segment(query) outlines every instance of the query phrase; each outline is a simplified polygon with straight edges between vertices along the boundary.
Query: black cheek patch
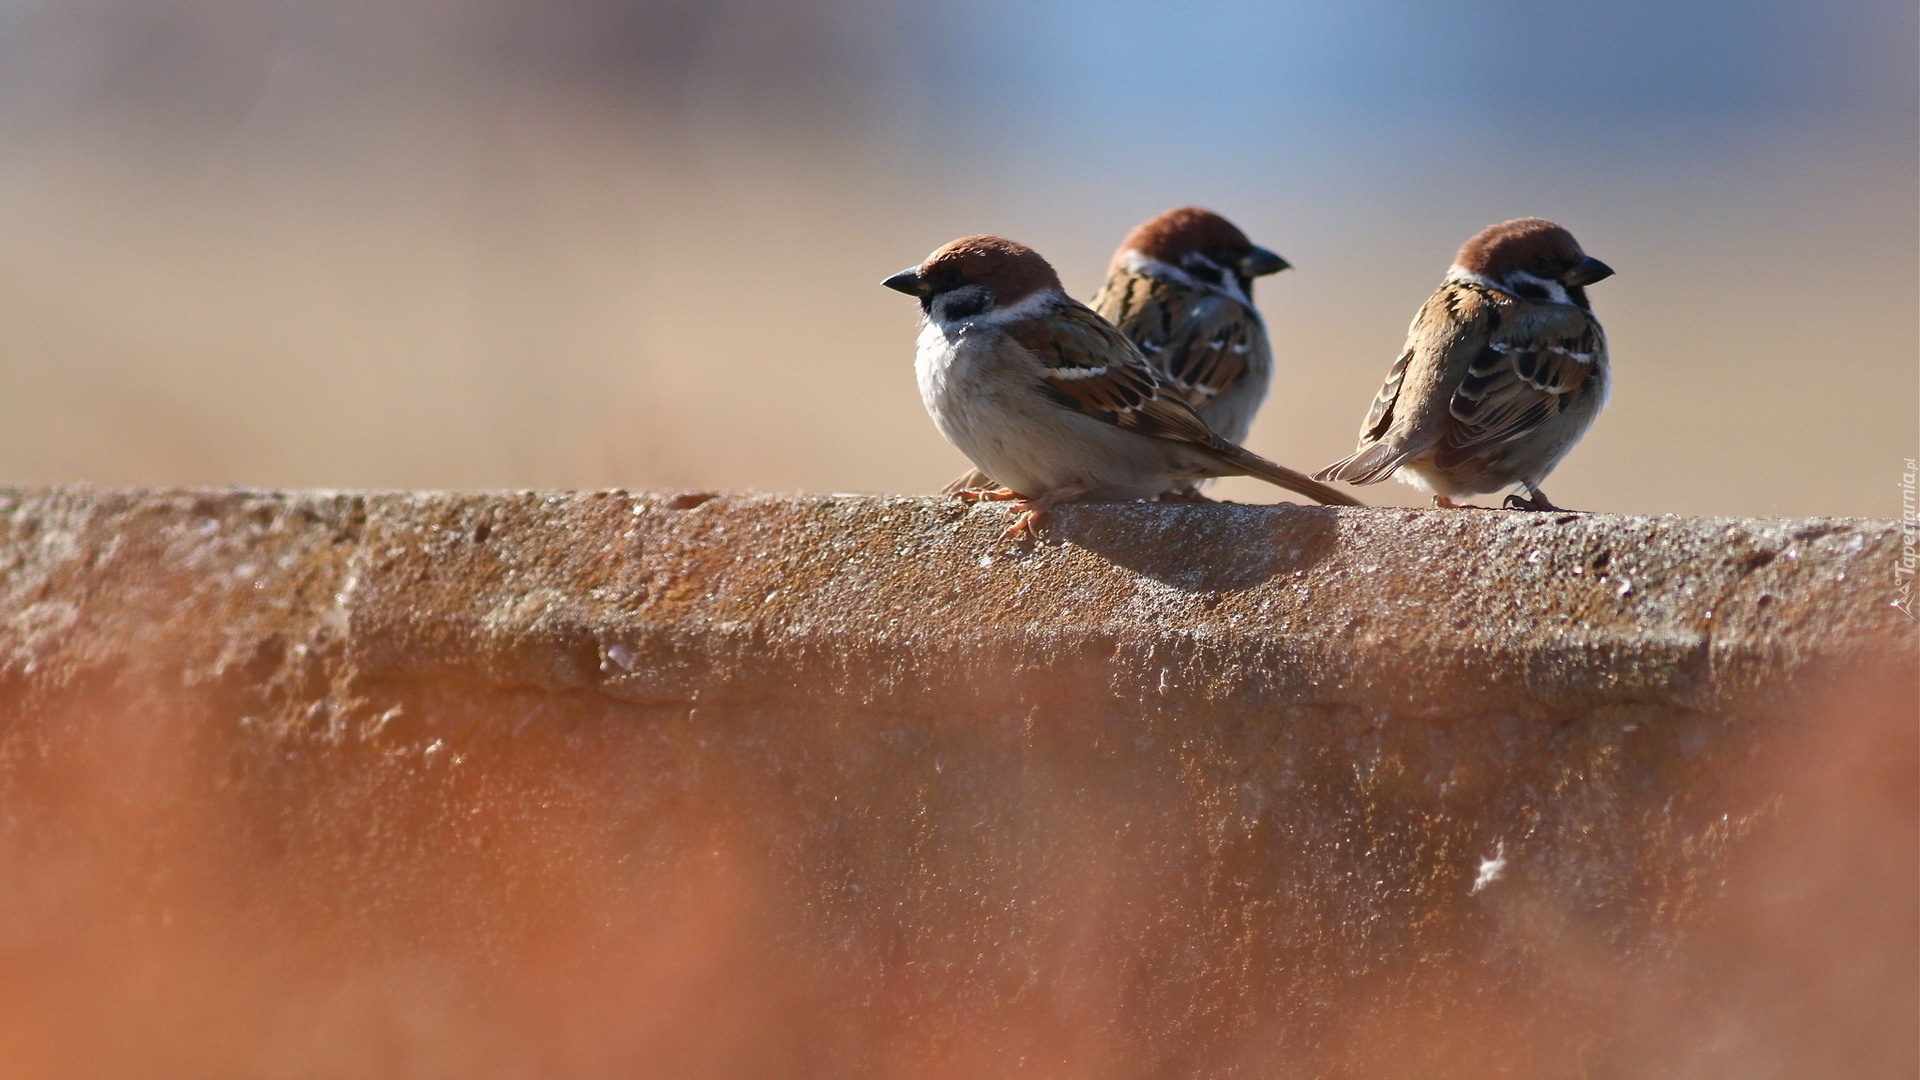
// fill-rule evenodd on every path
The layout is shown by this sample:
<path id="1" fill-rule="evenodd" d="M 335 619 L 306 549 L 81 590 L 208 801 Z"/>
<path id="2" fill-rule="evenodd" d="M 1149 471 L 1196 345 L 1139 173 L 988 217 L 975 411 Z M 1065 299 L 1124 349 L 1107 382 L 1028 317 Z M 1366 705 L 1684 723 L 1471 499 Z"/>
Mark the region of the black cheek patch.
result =
<path id="1" fill-rule="evenodd" d="M 945 319 L 955 321 L 979 315 L 990 306 L 991 297 L 983 291 L 964 297 L 954 297 L 942 306 L 942 312 Z"/>
<path id="2" fill-rule="evenodd" d="M 1548 301 L 1551 295 L 1546 288 L 1531 282 L 1517 282 L 1511 286 L 1513 293 L 1525 299 L 1540 302 Z"/>

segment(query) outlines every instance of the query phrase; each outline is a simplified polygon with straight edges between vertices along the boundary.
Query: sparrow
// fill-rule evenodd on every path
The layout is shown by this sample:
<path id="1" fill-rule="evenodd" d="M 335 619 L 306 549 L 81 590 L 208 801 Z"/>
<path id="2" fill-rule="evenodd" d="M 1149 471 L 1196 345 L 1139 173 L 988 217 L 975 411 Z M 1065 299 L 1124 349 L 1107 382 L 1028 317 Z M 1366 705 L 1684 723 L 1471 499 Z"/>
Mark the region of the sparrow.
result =
<path id="1" fill-rule="evenodd" d="M 1610 378 L 1605 336 L 1588 303 L 1584 288 L 1614 274 L 1606 264 L 1586 254 L 1567 229 L 1541 218 L 1519 218 L 1488 227 L 1462 246 L 1443 282 L 1413 320 L 1404 349 L 1395 360 L 1364 421 L 1355 453 L 1315 473 L 1316 479 L 1369 485 L 1393 475 L 1433 495 L 1435 506 L 1456 506 L 1453 497 L 1494 492 L 1518 483 L 1529 496 L 1510 495 L 1505 504 L 1512 509 L 1558 510 L 1541 489 L 1542 481 L 1586 431 L 1607 400 Z"/>
<path id="2" fill-rule="evenodd" d="M 1281 256 L 1253 244 L 1241 230 L 1216 213 L 1196 207 L 1179 207 L 1142 223 L 1125 238 L 1114 256 L 1105 283 L 1091 306 L 1127 336 L 1216 434 L 1232 442 L 1243 442 L 1272 379 L 1272 355 L 1263 321 L 1252 300 L 1253 279 L 1291 268 Z"/>
<path id="3" fill-rule="evenodd" d="M 1194 480 L 1229 475 L 1252 475 L 1327 504 L 1360 505 L 1356 500 L 1219 437 L 1116 327 L 1064 292 L 1054 268 L 1034 250 L 1010 240 L 982 235 L 960 238 L 936 250 L 918 265 L 888 277 L 881 284 L 920 299 L 922 314 L 915 369 L 922 398 L 939 431 L 980 469 L 1007 487 L 985 497 L 1017 499 L 1020 513 L 1006 535 L 1034 534 L 1047 510 L 1066 501 L 1147 499 Z"/>
<path id="4" fill-rule="evenodd" d="M 1239 228 L 1212 211 L 1190 206 L 1171 209 L 1137 226 L 1127 235 L 1113 257 L 1106 280 L 1091 306 L 1122 331 L 1215 433 L 1234 443 L 1244 442 L 1273 374 L 1272 354 L 1263 322 L 1251 299 L 1253 279 L 1291 268 L 1285 258 L 1253 244 Z M 994 486 L 986 475 L 976 469 L 947 486 L 948 493 Z"/>

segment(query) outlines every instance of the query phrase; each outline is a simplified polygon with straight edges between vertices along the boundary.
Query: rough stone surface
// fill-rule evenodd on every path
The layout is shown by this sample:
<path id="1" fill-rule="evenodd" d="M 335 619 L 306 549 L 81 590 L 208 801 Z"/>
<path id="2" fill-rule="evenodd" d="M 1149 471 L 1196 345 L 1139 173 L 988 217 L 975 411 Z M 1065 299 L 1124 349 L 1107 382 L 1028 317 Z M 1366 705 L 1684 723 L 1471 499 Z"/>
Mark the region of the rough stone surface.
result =
<path id="1" fill-rule="evenodd" d="M 1007 511 L 924 498 L 575 494 L 144 492 L 50 489 L 0 493 L 0 1000 L 32 1003 L 0 1029 L 44 1075 L 112 1071 L 136 1052 L 165 1074 L 1001 1076 L 1676 1075 L 1898 1075 L 1912 1048 L 1915 623 L 1890 603 L 1902 539 L 1897 524 L 1144 504 L 1062 508 L 1040 544 L 999 541 Z M 111 1007 L 128 1039 L 85 1039 Z M 162 1008 L 138 985 L 196 986 Z"/>

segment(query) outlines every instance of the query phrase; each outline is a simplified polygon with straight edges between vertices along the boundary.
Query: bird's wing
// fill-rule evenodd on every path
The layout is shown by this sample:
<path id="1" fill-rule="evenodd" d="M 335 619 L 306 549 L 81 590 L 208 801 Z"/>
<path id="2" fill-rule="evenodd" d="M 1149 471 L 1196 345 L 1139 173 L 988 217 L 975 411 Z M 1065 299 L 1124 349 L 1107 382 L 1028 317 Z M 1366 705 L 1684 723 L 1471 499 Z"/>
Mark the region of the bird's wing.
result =
<path id="1" fill-rule="evenodd" d="M 1214 449 L 1225 445 L 1161 376 L 1153 369 L 1124 334 L 1086 306 L 1074 303 L 1062 306 L 1047 317 L 1014 324 L 1006 329 L 1010 337 L 1034 356 L 1042 366 L 1042 389 L 1058 404 L 1115 425 L 1145 434 Z"/>
<path id="2" fill-rule="evenodd" d="M 1063 306 L 1049 317 L 1014 324 L 1006 329 L 1010 337 L 1041 363 L 1043 391 L 1059 405 L 1139 433 L 1193 446 L 1225 466 L 1215 475 L 1247 473 L 1328 504 L 1360 505 L 1357 501 L 1306 476 L 1254 454 L 1214 433 L 1187 402 L 1153 369 L 1126 336 L 1091 309 L 1076 303 Z"/>
<path id="3" fill-rule="evenodd" d="M 1374 398 L 1362 426 L 1355 452 L 1314 474 L 1316 479 L 1368 484 L 1384 480 L 1407 461 L 1421 454 L 1442 436 L 1442 424 L 1436 421 L 1448 390 L 1469 365 L 1499 321 L 1494 304 L 1486 290 L 1448 283 L 1430 297 L 1410 325 L 1407 340 Z"/>
<path id="4" fill-rule="evenodd" d="M 1257 316 L 1232 298 L 1148 275 L 1123 272 L 1113 275 L 1095 302 L 1095 308 L 1129 338 L 1189 405 L 1200 409 L 1247 378 L 1254 350 L 1261 348 L 1263 328 Z"/>
<path id="5" fill-rule="evenodd" d="M 1448 421 L 1434 458 L 1437 466 L 1445 469 L 1498 445 L 1519 439 L 1567 409 L 1583 394 L 1597 392 L 1596 374 L 1604 361 L 1605 343 L 1598 324 L 1589 313 L 1570 305 L 1524 303 L 1503 305 L 1498 320 L 1468 364 L 1448 402 Z"/>
<path id="6" fill-rule="evenodd" d="M 1409 348 L 1401 353 L 1391 366 L 1388 374 L 1381 387 L 1376 393 L 1362 427 L 1362 441 L 1376 441 L 1383 437 L 1392 424 L 1395 409 L 1408 366 L 1414 355 L 1413 349 Z"/>

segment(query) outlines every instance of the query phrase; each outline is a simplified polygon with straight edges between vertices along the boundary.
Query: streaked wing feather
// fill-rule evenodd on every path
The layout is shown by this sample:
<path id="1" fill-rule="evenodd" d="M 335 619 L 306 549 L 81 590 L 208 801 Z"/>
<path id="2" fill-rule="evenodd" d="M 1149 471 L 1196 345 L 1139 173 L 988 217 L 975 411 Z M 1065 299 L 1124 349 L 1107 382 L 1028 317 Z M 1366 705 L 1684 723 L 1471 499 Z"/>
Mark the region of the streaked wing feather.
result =
<path id="1" fill-rule="evenodd" d="M 1406 344 L 1393 362 L 1364 419 L 1355 452 L 1314 474 L 1317 479 L 1368 485 L 1386 479 L 1409 460 L 1425 452 L 1442 435 L 1441 429 L 1424 421 L 1433 408 L 1445 403 L 1426 401 L 1436 380 L 1444 382 L 1450 370 L 1461 370 L 1469 365 L 1461 349 L 1477 349 L 1498 323 L 1495 307 L 1483 289 L 1447 282 L 1425 302 L 1409 328 Z M 1403 402 L 1403 392 L 1415 395 Z"/>
<path id="2" fill-rule="evenodd" d="M 1215 448 L 1221 443 L 1192 410 L 1151 367 L 1125 335 L 1090 309 L 1077 304 L 1059 310 L 1049 319 L 1009 327 L 1008 334 L 1044 364 L 1043 387 L 1056 402 L 1090 416 L 1149 435 Z"/>
<path id="3" fill-rule="evenodd" d="M 1388 375 L 1374 398 L 1362 429 L 1362 440 L 1378 440 L 1392 424 L 1394 407 L 1399 395 L 1413 353 L 1410 349 L 1402 352 L 1392 365 Z"/>
<path id="4" fill-rule="evenodd" d="M 1228 297 L 1197 292 L 1178 283 L 1140 274 L 1114 275 L 1096 300 L 1096 309 L 1131 340 L 1188 404 L 1200 409 L 1245 378 L 1249 367 L 1248 358 L 1261 327 L 1256 317 Z"/>
<path id="5" fill-rule="evenodd" d="M 1450 423 L 1435 462 L 1445 469 L 1488 448 L 1520 438 L 1566 409 L 1594 375 L 1601 346 L 1596 324 L 1585 313 L 1569 308 L 1566 315 L 1548 320 L 1503 319 L 1473 361 L 1449 402 Z"/>

